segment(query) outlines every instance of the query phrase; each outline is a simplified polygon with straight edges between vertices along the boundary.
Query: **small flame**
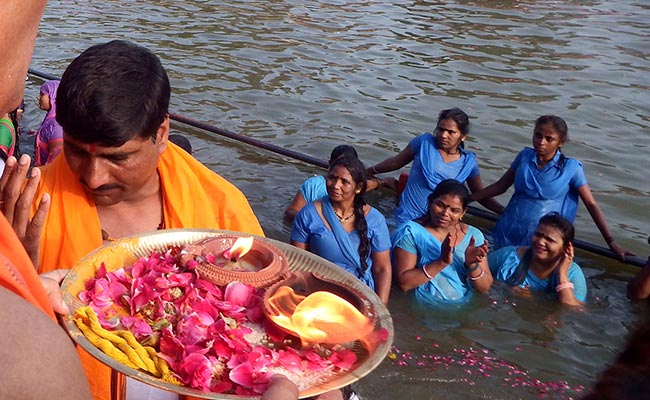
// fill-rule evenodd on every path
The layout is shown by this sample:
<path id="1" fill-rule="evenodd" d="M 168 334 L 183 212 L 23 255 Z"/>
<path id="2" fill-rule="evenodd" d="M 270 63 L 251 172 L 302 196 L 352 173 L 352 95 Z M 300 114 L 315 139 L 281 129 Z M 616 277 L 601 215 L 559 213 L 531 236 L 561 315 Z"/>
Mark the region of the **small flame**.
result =
<path id="1" fill-rule="evenodd" d="M 337 295 L 324 291 L 315 292 L 306 297 L 295 293 L 292 287 L 282 285 L 269 300 L 270 309 L 276 314 L 270 316 L 274 323 L 301 338 L 303 345 L 322 343 L 335 344 L 341 344 L 351 342 L 365 337 L 373 331 L 373 326 L 369 318 L 364 315 L 350 303 Z"/>
<path id="2" fill-rule="evenodd" d="M 234 262 L 248 253 L 252 246 L 254 241 L 254 237 L 238 237 L 232 246 L 228 249 L 223 252 L 223 257 L 230 260 Z"/>

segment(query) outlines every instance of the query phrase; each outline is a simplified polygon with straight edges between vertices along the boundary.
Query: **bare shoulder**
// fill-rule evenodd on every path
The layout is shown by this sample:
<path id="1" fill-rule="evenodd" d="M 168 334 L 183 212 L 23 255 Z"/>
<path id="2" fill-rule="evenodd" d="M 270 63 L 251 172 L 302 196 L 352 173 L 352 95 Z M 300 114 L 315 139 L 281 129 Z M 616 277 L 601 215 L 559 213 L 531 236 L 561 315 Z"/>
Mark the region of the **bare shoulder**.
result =
<path id="1" fill-rule="evenodd" d="M 71 340 L 59 325 L 42 312 L 20 297 L 0 286 L 0 318 L 3 322 L 3 327 L 0 333 L 0 351 L 4 365 L 8 366 L 0 376 L 0 398 L 41 399 L 47 398 L 86 399 L 91 398 L 87 383 L 76 351 Z M 39 382 L 38 386 L 33 384 Z"/>

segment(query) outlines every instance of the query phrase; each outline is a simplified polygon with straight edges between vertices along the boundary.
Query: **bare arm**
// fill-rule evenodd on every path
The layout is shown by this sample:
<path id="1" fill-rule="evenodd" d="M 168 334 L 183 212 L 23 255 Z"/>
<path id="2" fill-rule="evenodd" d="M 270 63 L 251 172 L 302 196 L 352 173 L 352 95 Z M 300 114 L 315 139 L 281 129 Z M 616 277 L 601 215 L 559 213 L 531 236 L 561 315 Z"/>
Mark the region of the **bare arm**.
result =
<path id="1" fill-rule="evenodd" d="M 441 271 L 452 262 L 453 257 L 450 242 L 449 234 L 443 243 L 440 258 L 430 263 L 425 265 L 421 268 L 417 268 L 417 257 L 416 255 L 398 247 L 393 250 L 393 264 L 396 269 L 398 282 L 401 290 L 406 292 L 418 287 L 428 282 L 430 278 L 426 274 L 433 278 Z"/>
<path id="2" fill-rule="evenodd" d="M 650 256 L 646 263 L 646 264 L 628 284 L 627 289 L 627 295 L 630 299 L 634 300 L 638 300 L 647 299 L 650 295 Z"/>
<path id="3" fill-rule="evenodd" d="M 586 207 L 595 223 L 609 247 L 619 258 L 624 261 L 626 255 L 636 255 L 630 251 L 615 244 L 612 236 L 610 232 L 604 216 L 597 203 L 590 189 L 588 183 L 578 188 L 579 195 Z"/>
<path id="4" fill-rule="evenodd" d="M 389 296 L 391 284 L 391 274 L 392 274 L 390 258 L 390 250 L 379 252 L 372 252 L 371 256 L 372 262 L 372 273 L 375 284 L 375 291 L 385 305 L 387 304 Z"/>
<path id="5" fill-rule="evenodd" d="M 0 336 L 0 357 L 5 367 L 0 375 L 0 399 L 62 399 L 79 400 L 92 398 L 76 351 L 71 340 L 59 326 L 45 314 L 12 292 L 0 287 L 0 319 L 2 323 L 2 332 Z"/>
<path id="6" fill-rule="evenodd" d="M 495 197 L 504 193 L 514 182 L 515 170 L 510 167 L 498 181 L 484 188 L 482 187 L 482 183 L 479 176 L 480 185 L 475 185 L 476 189 L 473 188 L 474 183 L 469 180 L 467 182 L 469 187 L 472 192 L 472 199 L 480 202 L 485 199 Z"/>
<path id="7" fill-rule="evenodd" d="M 375 190 L 381 188 L 383 185 L 383 179 L 376 177 L 372 177 L 366 180 L 366 192 L 369 191 Z"/>
<path id="8" fill-rule="evenodd" d="M 9 112 L 17 107 L 23 96 L 25 83 L 23 79 L 26 75 L 33 51 L 39 23 L 47 2 L 46 0 L 3 0 L 0 9 L 0 48 L 3 56 L 0 60 L 0 88 L 0 115 Z"/>
<path id="9" fill-rule="evenodd" d="M 559 282 L 557 290 L 560 285 L 566 285 L 571 283 L 568 277 L 568 270 L 573 261 L 574 253 L 573 245 L 569 242 L 569 246 L 565 252 L 564 257 L 558 269 L 558 274 Z M 558 291 L 557 291 L 560 302 L 567 305 L 577 306 L 582 304 L 582 302 L 576 299 L 573 287 L 567 287 Z"/>
<path id="10" fill-rule="evenodd" d="M 293 200 L 290 205 L 286 209 L 284 215 L 285 219 L 292 221 L 298 213 L 307 203 L 300 189 L 296 194 Z"/>
<path id="11" fill-rule="evenodd" d="M 394 171 L 403 167 L 414 160 L 414 154 L 409 143 L 402 151 L 396 155 L 385 160 L 367 169 L 367 173 L 370 175 Z"/>
<path id="12" fill-rule="evenodd" d="M 503 212 L 504 206 L 500 204 L 497 200 L 490 196 L 478 200 L 479 203 L 488 209 L 500 215 Z M 475 176 L 475 177 L 467 179 L 467 184 L 470 190 L 473 194 L 483 191 L 483 183 L 480 175 Z"/>
<path id="13" fill-rule="evenodd" d="M 465 267 L 468 268 L 468 273 L 471 283 L 475 290 L 481 293 L 486 293 L 491 286 L 494 280 L 487 262 L 488 244 L 487 240 L 480 246 L 475 246 L 475 239 L 472 237 L 468 246 L 465 251 Z M 476 266 L 478 263 L 478 269 L 473 270 Z"/>

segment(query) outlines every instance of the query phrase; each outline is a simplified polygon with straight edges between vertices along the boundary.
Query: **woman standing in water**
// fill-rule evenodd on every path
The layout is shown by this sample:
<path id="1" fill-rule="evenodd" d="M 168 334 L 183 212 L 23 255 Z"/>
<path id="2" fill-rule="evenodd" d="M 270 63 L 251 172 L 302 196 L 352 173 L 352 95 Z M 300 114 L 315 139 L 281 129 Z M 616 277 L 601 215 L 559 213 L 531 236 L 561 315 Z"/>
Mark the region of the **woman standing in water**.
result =
<path id="1" fill-rule="evenodd" d="M 327 196 L 308 204 L 302 208 L 294 220 L 291 235 L 291 244 L 316 254 L 340 266 L 357 277 L 374 290 L 383 302 L 387 303 L 391 284 L 390 241 L 387 225 L 382 214 L 367 204 L 362 195 L 366 189 L 365 169 L 362 162 L 355 157 L 341 156 L 332 161 L 326 178 Z"/>
<path id="2" fill-rule="evenodd" d="M 514 246 L 508 246 L 492 252 L 488 256 L 488 262 L 497 280 L 505 282 L 511 286 L 519 288 L 519 292 L 548 292 L 556 294 L 560 302 L 570 305 L 579 305 L 586 300 L 587 292 L 586 279 L 579 265 L 573 262 L 574 250 L 572 243 L 574 236 L 574 229 L 571 223 L 558 213 L 554 212 L 541 217 L 532 237 L 531 246 L 518 247 Z"/>
<path id="3" fill-rule="evenodd" d="M 421 218 L 402 224 L 392 236 L 393 248 L 392 260 L 400 288 L 404 291 L 415 289 L 415 297 L 419 302 L 434 306 L 447 303 L 459 303 L 470 298 L 473 290 L 485 293 L 494 282 L 486 260 L 488 246 L 482 233 L 476 228 L 460 222 L 466 211 L 469 200 L 469 191 L 460 182 L 451 179 L 440 182 L 428 199 L 428 210 Z"/>
<path id="4" fill-rule="evenodd" d="M 427 198 L 441 181 L 447 179 L 454 179 L 462 183 L 466 182 L 472 193 L 481 190 L 483 186 L 475 154 L 464 150 L 464 142 L 469 132 L 470 123 L 468 115 L 457 107 L 440 112 L 434 135 L 425 133 L 411 140 L 409 144 L 400 153 L 369 168 L 366 173 L 373 175 L 393 171 L 401 168 L 409 163 L 413 162 L 404 190 L 400 196 L 399 205 L 395 211 L 395 216 L 399 224 L 415 219 L 424 214 L 426 210 Z M 487 198 L 480 203 L 492 211 L 500 213 L 504 207 L 495 200 Z"/>
<path id="5" fill-rule="evenodd" d="M 536 121 L 532 140 L 533 148 L 525 148 L 520 152 L 504 175 L 495 183 L 478 192 L 473 193 L 472 198 L 479 201 L 503 194 L 513 183 L 515 191 L 492 232 L 496 247 L 528 245 L 535 230 L 540 217 L 552 211 L 558 212 L 571 223 L 575 220 L 579 196 L 582 200 L 609 247 L 619 258 L 624 259 L 626 255 L 634 255 L 629 251 L 616 245 L 606 223 L 605 218 L 594 198 L 587 182 L 581 161 L 567 157 L 561 152 L 561 148 L 568 140 L 568 130 L 566 122 L 562 118 L 551 115 L 540 116 Z"/>

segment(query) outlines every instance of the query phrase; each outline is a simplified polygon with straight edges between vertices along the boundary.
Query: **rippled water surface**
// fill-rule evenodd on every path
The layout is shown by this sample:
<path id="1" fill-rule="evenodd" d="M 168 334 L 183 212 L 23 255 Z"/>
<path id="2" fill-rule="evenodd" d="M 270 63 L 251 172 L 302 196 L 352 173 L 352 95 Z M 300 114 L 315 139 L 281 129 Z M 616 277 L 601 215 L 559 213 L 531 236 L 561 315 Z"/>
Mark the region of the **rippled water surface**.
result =
<path id="1" fill-rule="evenodd" d="M 368 1 L 81 1 L 50 1 L 41 25 L 31 68 L 60 75 L 70 60 L 89 45 L 116 38 L 142 43 L 160 56 L 171 78 L 173 88 L 172 111 L 251 137 L 325 159 L 333 147 L 342 143 L 355 144 L 364 162 L 375 163 L 399 151 L 418 133 L 433 130 L 438 111 L 457 105 L 473 117 L 468 147 L 477 153 L 485 183 L 498 179 L 522 147 L 530 144 L 533 120 L 549 112 L 566 118 L 570 129 L 565 154 L 583 160 L 589 183 L 619 243 L 643 256 L 647 255 L 648 222 L 650 122 L 649 72 L 650 6 L 643 1 Z M 518 299 L 497 285 L 488 296 L 477 296 L 466 309 L 442 311 L 414 309 L 407 294 L 393 293 L 390 306 L 396 324 L 395 353 L 356 387 L 364 399 L 414 398 L 529 398 L 545 393 L 551 398 L 574 397 L 614 356 L 628 330 L 645 310 L 624 299 L 625 282 L 634 270 L 609 260 L 582 254 L 580 261 L 590 279 L 591 303 L 584 311 L 561 310 L 552 303 Z M 188 135 L 200 160 L 238 185 L 247 194 L 268 236 L 287 240 L 289 228 L 279 217 L 304 178 L 321 172 L 316 168 L 176 123 L 173 128 Z M 576 223 L 579 238 L 599 244 L 603 241 L 582 205 Z M 27 88 L 29 128 L 36 128 L 42 117 L 34 102 L 41 81 L 31 77 Z M 369 200 L 388 216 L 395 202 L 388 193 L 372 194 Z"/>

